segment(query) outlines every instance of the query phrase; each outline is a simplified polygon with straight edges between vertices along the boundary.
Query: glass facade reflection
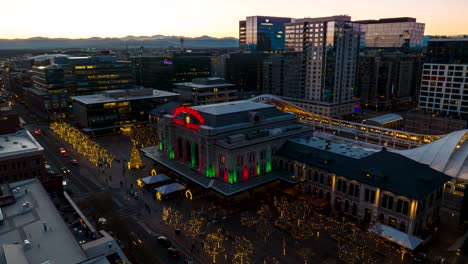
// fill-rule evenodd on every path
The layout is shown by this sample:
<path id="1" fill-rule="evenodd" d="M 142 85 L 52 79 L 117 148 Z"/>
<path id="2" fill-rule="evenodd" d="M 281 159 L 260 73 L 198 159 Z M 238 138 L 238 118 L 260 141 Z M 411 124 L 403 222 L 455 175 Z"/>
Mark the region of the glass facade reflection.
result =
<path id="1" fill-rule="evenodd" d="M 356 72 L 356 66 L 361 34 L 360 24 L 351 22 L 350 16 L 332 16 L 334 17 L 313 18 L 295 19 L 290 23 L 286 24 L 286 51 L 299 52 L 303 55 L 302 67 L 305 71 L 303 89 L 303 97 L 294 99 L 299 106 L 307 109 L 312 112 L 328 116 L 337 116 L 352 113 L 355 100 L 354 95 L 354 87 Z M 296 94 L 285 90 L 285 97 Z"/>
<path id="2" fill-rule="evenodd" d="M 291 22 L 291 18 L 256 16 L 246 17 L 245 24 L 244 21 L 240 21 L 239 25 L 240 47 L 248 50 L 257 51 L 277 51 L 284 50 L 285 44 L 285 23 Z M 245 31 L 245 42 L 243 38 Z"/>
<path id="3" fill-rule="evenodd" d="M 364 43 L 364 47 L 371 48 L 422 48 L 424 37 L 425 24 L 416 22 L 416 18 L 410 18 L 407 17 L 403 18 L 391 18 L 375 20 L 370 20 L 354 21 L 357 23 L 361 24 L 362 31 L 365 33 Z"/>

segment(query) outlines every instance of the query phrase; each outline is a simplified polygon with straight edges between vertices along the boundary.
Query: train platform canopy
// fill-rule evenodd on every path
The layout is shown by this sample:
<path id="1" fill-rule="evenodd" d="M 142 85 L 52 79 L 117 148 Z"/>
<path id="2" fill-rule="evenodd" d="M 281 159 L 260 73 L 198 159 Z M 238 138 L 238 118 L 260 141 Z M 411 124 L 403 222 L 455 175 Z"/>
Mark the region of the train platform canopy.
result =
<path id="1" fill-rule="evenodd" d="M 417 247 L 424 241 L 420 239 L 386 225 L 379 223 L 378 223 L 373 226 L 369 228 L 369 231 L 374 233 L 399 245 L 407 248 L 411 250 L 413 250 L 417 248 Z"/>
<path id="2" fill-rule="evenodd" d="M 158 175 L 150 176 L 146 177 L 141 179 L 144 184 L 147 185 L 151 185 L 159 183 L 170 180 L 170 178 L 164 174 L 156 174 Z"/>
<path id="3" fill-rule="evenodd" d="M 157 193 L 159 193 L 162 195 L 166 195 L 180 191 L 181 191 L 187 188 L 186 187 L 179 183 L 173 183 L 166 185 L 155 188 L 154 187 L 154 191 Z"/>
<path id="4" fill-rule="evenodd" d="M 433 169 L 446 174 L 457 180 L 468 181 L 468 129 L 455 131 L 437 140 L 419 147 L 407 150 L 397 150 L 393 151 L 423 164 L 429 165 Z"/>

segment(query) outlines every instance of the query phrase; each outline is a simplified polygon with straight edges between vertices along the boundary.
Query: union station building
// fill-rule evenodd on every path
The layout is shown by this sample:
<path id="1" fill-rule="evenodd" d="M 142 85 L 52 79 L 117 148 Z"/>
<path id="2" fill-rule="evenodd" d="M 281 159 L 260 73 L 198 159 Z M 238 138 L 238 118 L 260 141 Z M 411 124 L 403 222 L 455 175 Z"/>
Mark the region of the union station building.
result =
<path id="1" fill-rule="evenodd" d="M 438 218 L 443 196 L 443 187 L 451 179 L 446 174 L 403 155 L 386 150 L 371 150 L 332 142 L 328 140 L 315 137 L 311 126 L 299 122 L 293 113 L 283 112 L 272 105 L 247 101 L 237 101 L 203 106 L 179 106 L 169 114 L 162 116 L 158 122 L 159 146 L 141 149 L 147 156 L 168 168 L 187 180 L 198 185 L 207 190 L 213 190 L 225 197 L 231 197 L 256 188 L 262 185 L 279 180 L 296 186 L 305 195 L 328 204 L 331 210 L 356 218 L 362 221 L 380 223 L 409 235 L 416 235 L 433 225 Z"/>

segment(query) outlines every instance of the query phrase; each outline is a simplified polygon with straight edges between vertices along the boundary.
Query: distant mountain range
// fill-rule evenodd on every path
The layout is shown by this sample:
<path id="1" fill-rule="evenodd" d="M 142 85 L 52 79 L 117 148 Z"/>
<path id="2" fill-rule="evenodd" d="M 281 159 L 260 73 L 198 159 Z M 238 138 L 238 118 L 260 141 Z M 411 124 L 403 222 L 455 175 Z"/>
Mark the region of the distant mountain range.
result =
<path id="1" fill-rule="evenodd" d="M 57 49 L 92 48 L 124 48 L 127 46 L 133 48 L 143 46 L 146 48 L 157 48 L 180 47 L 180 36 L 173 36 L 156 35 L 152 36 L 128 36 L 120 38 L 104 38 L 96 37 L 80 39 L 52 38 L 37 37 L 26 39 L 0 39 L 0 49 Z M 206 36 L 203 36 L 194 38 L 184 37 L 184 48 L 231 48 L 238 47 L 239 39 L 231 37 L 223 38 L 217 38 Z"/>

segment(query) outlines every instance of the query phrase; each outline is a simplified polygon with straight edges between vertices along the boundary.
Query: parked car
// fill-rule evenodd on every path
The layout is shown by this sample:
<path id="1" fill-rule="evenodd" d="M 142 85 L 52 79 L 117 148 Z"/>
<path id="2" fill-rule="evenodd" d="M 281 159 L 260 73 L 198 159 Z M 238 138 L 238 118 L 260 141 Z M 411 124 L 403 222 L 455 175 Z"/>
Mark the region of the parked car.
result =
<path id="1" fill-rule="evenodd" d="M 175 248 L 171 247 L 169 248 L 168 249 L 168 254 L 171 258 L 175 260 L 179 260 L 181 257 L 181 253 Z"/>
<path id="2" fill-rule="evenodd" d="M 172 244 L 170 240 L 167 237 L 163 236 L 159 236 L 157 239 L 160 244 L 167 248 L 170 248 Z"/>

